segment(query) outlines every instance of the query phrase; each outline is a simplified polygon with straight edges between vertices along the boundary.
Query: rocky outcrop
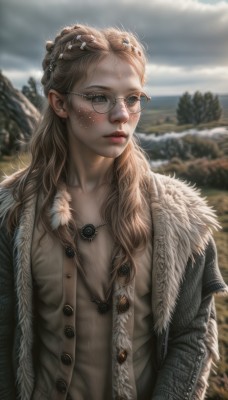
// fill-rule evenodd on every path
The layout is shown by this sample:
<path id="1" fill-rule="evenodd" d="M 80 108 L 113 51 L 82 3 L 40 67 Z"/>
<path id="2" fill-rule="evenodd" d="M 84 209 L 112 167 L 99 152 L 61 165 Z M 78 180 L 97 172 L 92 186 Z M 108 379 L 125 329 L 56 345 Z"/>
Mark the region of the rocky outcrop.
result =
<path id="1" fill-rule="evenodd" d="M 7 154 L 12 154 L 16 150 L 21 148 L 22 142 L 27 143 L 34 128 L 40 117 L 40 112 L 32 104 L 19 90 L 15 89 L 9 80 L 0 72 L 0 155 Z"/>

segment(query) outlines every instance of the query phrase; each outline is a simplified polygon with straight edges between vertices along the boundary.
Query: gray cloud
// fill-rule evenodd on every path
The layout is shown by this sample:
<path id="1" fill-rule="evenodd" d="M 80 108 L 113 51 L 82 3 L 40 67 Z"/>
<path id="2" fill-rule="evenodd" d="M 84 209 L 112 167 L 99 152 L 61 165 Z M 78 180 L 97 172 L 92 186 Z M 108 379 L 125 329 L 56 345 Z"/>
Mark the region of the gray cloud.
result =
<path id="1" fill-rule="evenodd" d="M 152 1 L 120 0 L 112 1 L 98 0 L 94 1 L 88 0 L 61 0 L 57 1 L 49 0 L 1 0 L 0 38 L 1 52 L 1 68 L 5 70 L 40 69 L 43 55 L 45 41 L 54 37 L 61 27 L 75 23 L 86 23 L 101 27 L 112 25 L 125 28 L 136 32 L 147 48 L 150 62 L 162 65 L 198 68 L 203 67 L 227 66 L 228 62 L 228 3 L 224 1 L 206 5 L 195 0 L 156 0 Z"/>

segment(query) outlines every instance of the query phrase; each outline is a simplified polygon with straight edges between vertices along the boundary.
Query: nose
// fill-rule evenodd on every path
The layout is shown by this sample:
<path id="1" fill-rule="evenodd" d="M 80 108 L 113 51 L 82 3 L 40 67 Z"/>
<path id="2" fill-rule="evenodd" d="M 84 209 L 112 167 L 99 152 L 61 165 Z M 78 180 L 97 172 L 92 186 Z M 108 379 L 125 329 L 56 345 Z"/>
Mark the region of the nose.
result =
<path id="1" fill-rule="evenodd" d="M 109 115 L 110 120 L 111 122 L 115 122 L 126 123 L 129 119 L 129 112 L 124 101 L 124 99 L 118 99 L 115 103 L 114 107 L 110 110 Z"/>

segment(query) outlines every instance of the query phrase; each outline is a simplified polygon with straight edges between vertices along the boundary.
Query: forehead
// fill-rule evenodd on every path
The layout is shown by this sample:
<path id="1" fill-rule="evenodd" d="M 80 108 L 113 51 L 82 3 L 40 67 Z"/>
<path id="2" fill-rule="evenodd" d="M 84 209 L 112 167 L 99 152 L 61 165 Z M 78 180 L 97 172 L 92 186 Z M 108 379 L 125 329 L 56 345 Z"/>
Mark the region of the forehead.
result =
<path id="1" fill-rule="evenodd" d="M 103 86 L 112 89 L 120 90 L 127 89 L 138 89 L 142 88 L 141 80 L 136 68 L 127 61 L 123 60 L 116 56 L 111 54 L 107 56 L 99 62 L 97 64 L 91 65 L 87 71 L 86 77 L 81 84 L 80 87 L 84 88 L 92 86 Z"/>

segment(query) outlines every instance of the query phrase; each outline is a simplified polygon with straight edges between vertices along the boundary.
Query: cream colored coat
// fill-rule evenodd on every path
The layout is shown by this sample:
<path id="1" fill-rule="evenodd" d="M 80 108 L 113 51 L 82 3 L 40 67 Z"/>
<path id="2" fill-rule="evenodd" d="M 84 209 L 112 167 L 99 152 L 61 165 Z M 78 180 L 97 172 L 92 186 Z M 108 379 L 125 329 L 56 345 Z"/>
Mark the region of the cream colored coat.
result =
<path id="1" fill-rule="evenodd" d="M 157 362 L 158 368 L 157 381 L 152 399 L 161 400 L 204 399 L 211 362 L 218 359 L 217 332 L 211 297 L 213 293 L 227 294 L 228 290 L 222 279 L 217 266 L 215 249 L 211 237 L 211 230 L 219 228 L 213 212 L 195 190 L 177 180 L 155 174 L 151 174 L 151 208 L 154 235 L 153 240 L 152 294 L 151 301 L 154 325 L 154 331 L 157 341 Z M 0 276 L 3 289 L 1 297 L 8 308 L 6 312 L 12 312 L 12 298 L 4 292 L 4 283 L 13 281 L 17 299 L 15 304 L 16 318 L 16 327 L 13 339 L 16 352 L 14 354 L 17 397 L 23 400 L 30 400 L 33 391 L 35 378 L 33 354 L 34 334 L 32 278 L 31 273 L 31 245 L 35 220 L 36 198 L 31 199 L 25 206 L 11 247 L 4 228 L 4 218 L 14 201 L 12 194 L 3 187 L 0 193 L 0 215 L 2 220 L 0 254 L 2 263 Z M 126 313 L 117 314 L 116 306 L 120 295 L 126 295 L 133 305 L 134 293 L 134 285 L 125 286 L 118 280 L 115 284 L 113 303 L 113 399 L 135 399 L 132 395 L 132 383 L 129 378 L 129 371 L 132 367 L 131 362 L 132 345 L 128 331 L 132 313 L 131 307 Z M 70 216 L 69 195 L 63 186 L 56 194 L 51 212 L 53 228 L 68 223 Z M 12 393 L 12 376 L 6 380 L 6 371 L 2 371 L 1 381 L 4 386 L 5 400 L 12 399 L 7 393 Z M 116 356 L 122 350 L 128 353 L 126 361 L 120 365 Z M 73 303 L 73 298 L 63 299 Z M 68 383 L 70 379 L 69 374 L 65 378 Z M 189 311 L 187 316 L 185 310 L 187 306 Z M 66 394 L 58 398 L 66 399 Z"/>

